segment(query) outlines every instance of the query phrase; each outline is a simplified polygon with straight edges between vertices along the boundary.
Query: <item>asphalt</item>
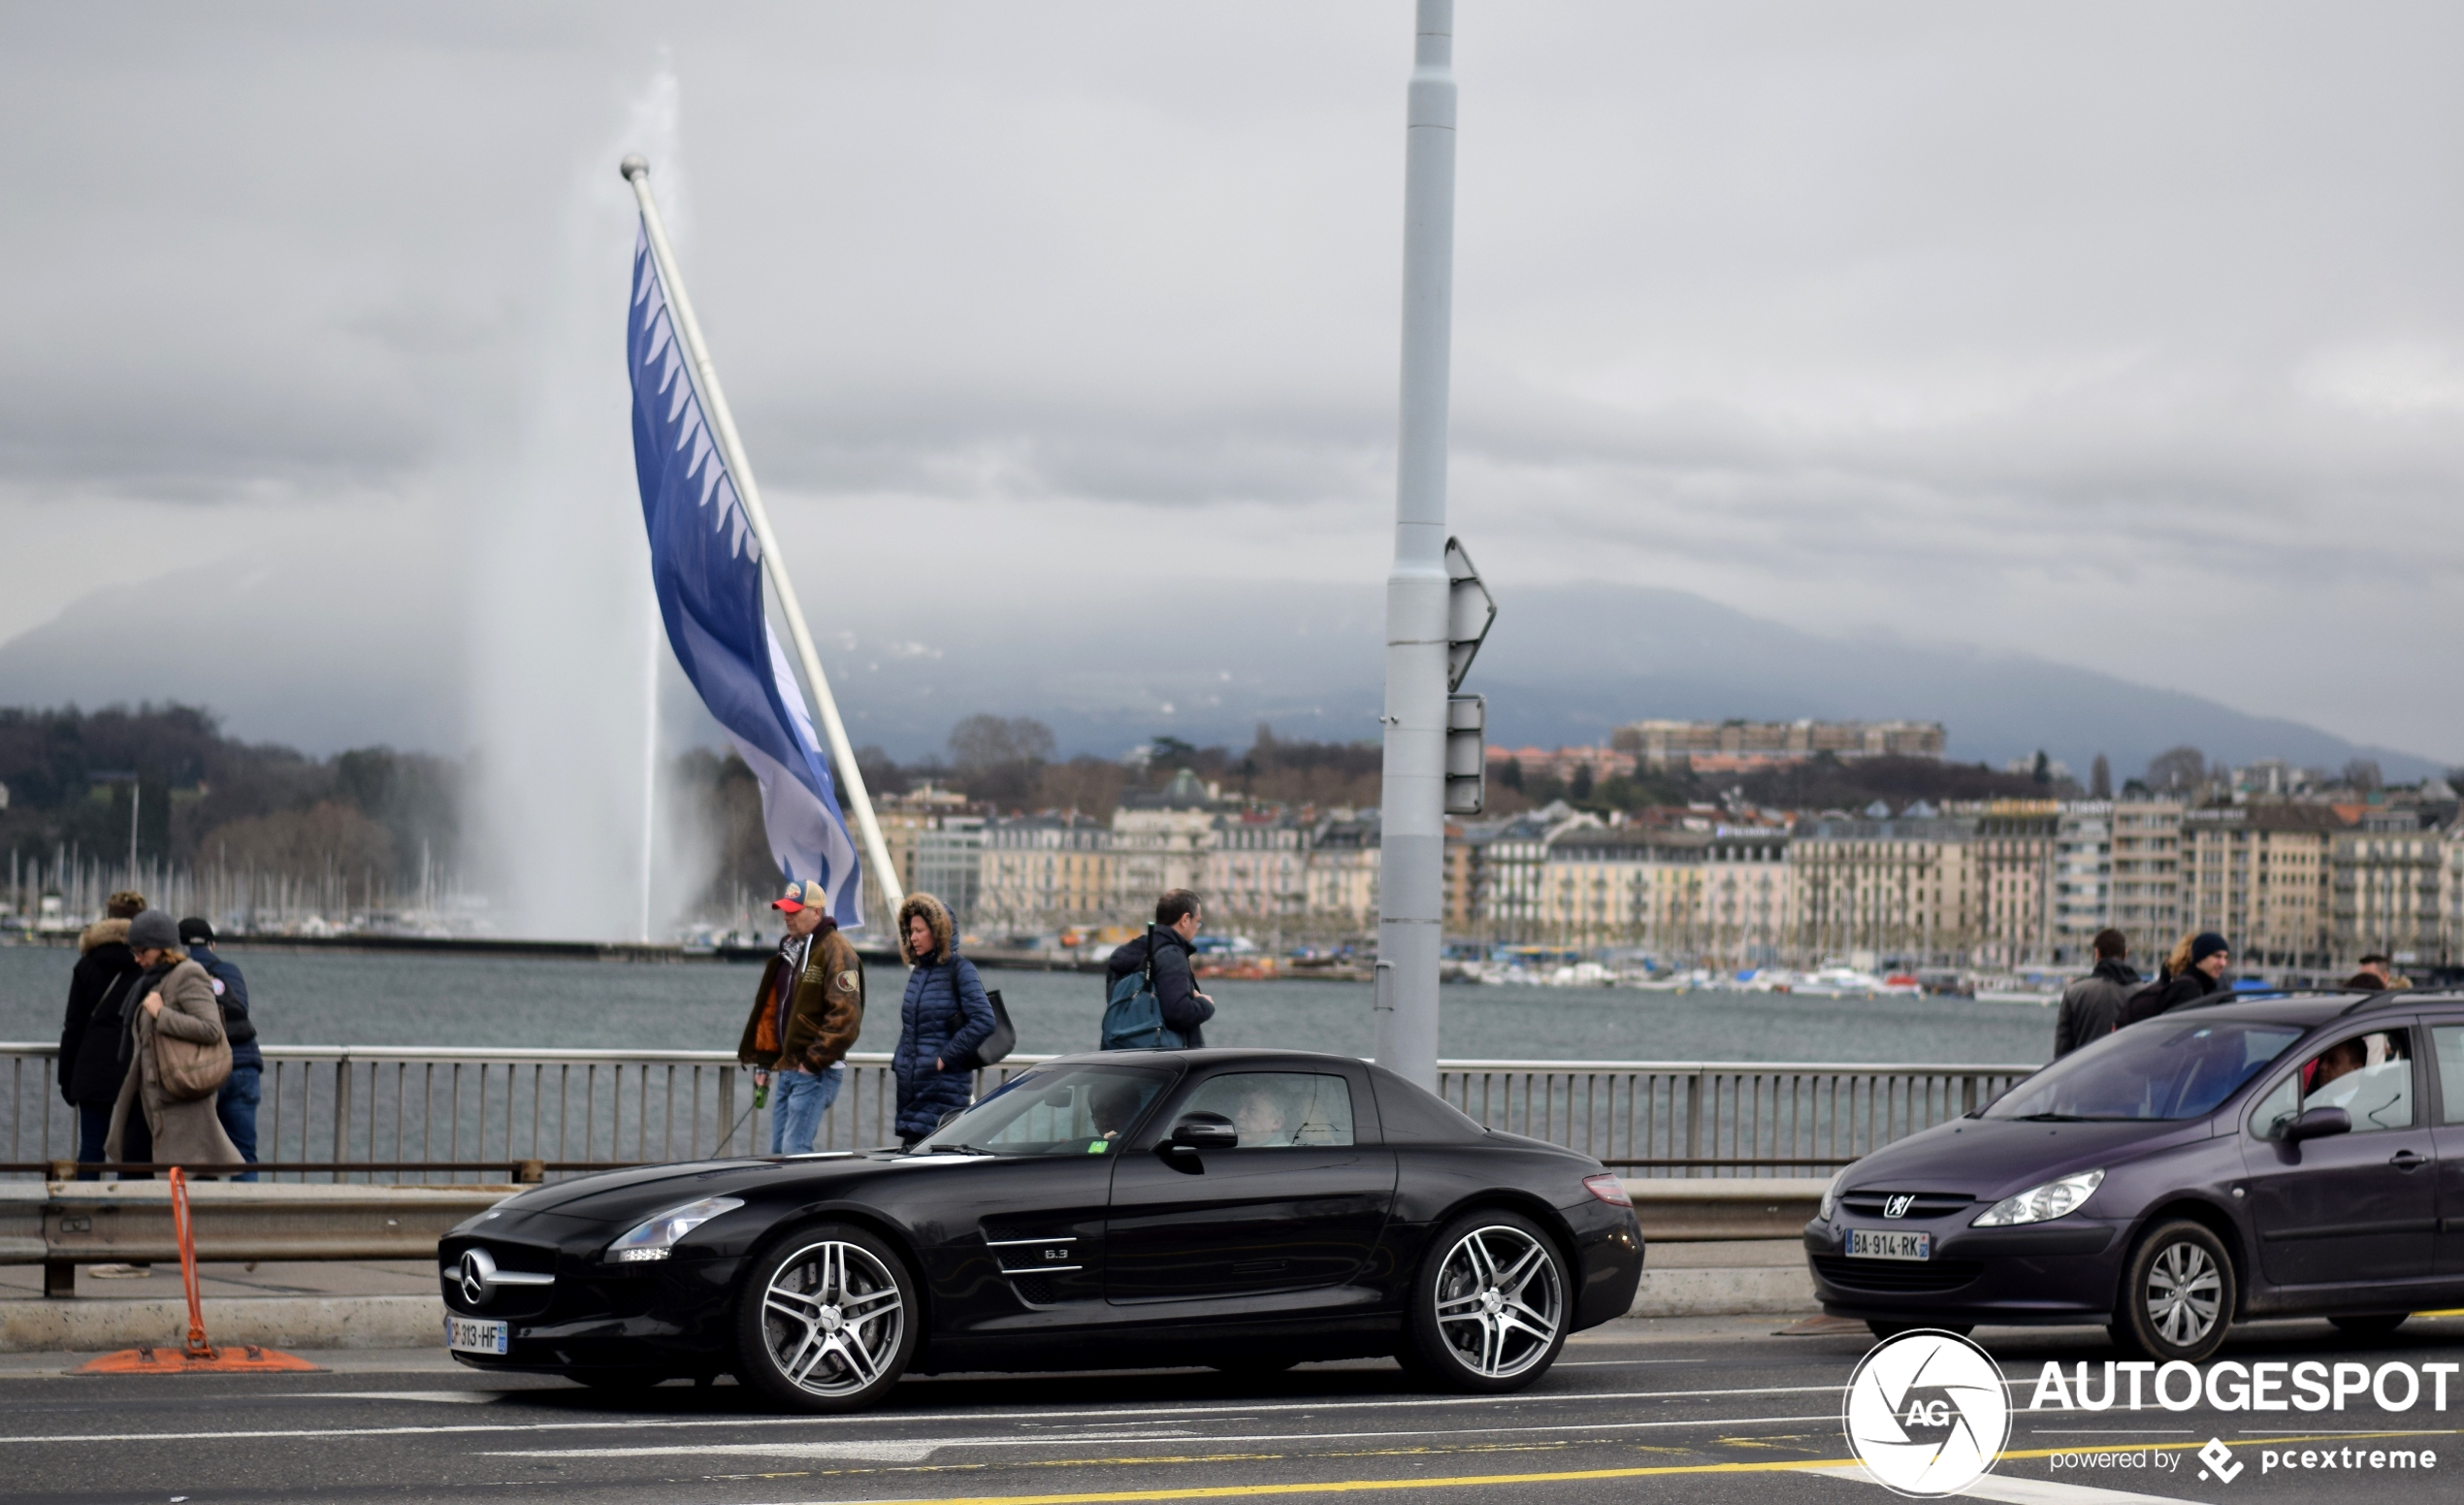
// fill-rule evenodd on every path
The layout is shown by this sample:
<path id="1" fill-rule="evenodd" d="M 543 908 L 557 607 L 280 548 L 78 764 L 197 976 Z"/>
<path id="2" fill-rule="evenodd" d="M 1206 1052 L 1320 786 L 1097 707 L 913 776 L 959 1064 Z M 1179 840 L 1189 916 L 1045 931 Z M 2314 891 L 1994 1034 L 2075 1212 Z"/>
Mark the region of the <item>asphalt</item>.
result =
<path id="1" fill-rule="evenodd" d="M 307 1354 L 327 1368 L 316 1374 L 143 1378 L 78 1376 L 68 1356 L 0 1355 L 0 1499 L 80 1501 L 572 1501 L 763 1505 L 794 1501 L 1071 1502 L 1371 1495 L 1467 1502 L 1734 1501 L 1888 1505 L 1890 1496 L 1854 1467 L 1840 1423 L 1843 1386 L 1872 1341 L 1849 1325 L 1767 1318 L 1624 1320 L 1572 1339 L 1556 1370 L 1515 1396 L 1470 1397 L 1415 1391 L 1391 1363 L 1319 1364 L 1262 1379 L 1191 1371 L 911 1379 L 884 1409 L 848 1418 L 785 1418 L 763 1413 L 731 1383 L 613 1396 L 554 1380 L 489 1381 L 432 1350 Z M 2100 1368 L 2115 1354 L 2092 1328 L 1979 1333 L 2010 1378 L 2015 1422 L 2002 1461 L 1969 1494 L 2038 1505 L 2142 1499 L 2452 1500 L 2464 1472 L 2464 1374 L 2448 1384 L 2448 1410 L 2383 1411 L 2360 1395 L 2344 1410 L 2266 1416 L 2214 1411 L 2026 1409 L 2045 1361 Z M 2239 1333 L 2222 1358 L 2411 1365 L 2464 1361 L 2464 1318 L 2444 1318 L 2363 1343 L 2317 1323 L 2261 1325 Z M 2371 1469 L 2369 1449 L 2435 1452 L 2429 1472 Z M 2208 1475 L 2196 1452 L 2213 1438 L 2226 1445 L 2231 1482 Z M 2312 1452 L 2310 1468 L 2261 1467 L 2262 1452 Z M 2330 1449 L 2358 1456 L 2322 1471 L 2315 1456 Z"/>

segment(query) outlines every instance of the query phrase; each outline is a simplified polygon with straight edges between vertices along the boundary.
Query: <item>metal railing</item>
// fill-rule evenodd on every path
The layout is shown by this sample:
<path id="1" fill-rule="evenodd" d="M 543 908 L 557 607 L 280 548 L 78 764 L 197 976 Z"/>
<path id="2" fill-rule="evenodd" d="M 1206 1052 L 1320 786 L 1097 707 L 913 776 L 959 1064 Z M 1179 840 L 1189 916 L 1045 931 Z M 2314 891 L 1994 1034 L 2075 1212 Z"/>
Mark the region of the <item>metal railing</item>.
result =
<path id="1" fill-rule="evenodd" d="M 515 1166 L 550 1176 L 613 1165 L 770 1151 L 771 1112 L 754 1108 L 752 1075 L 727 1052 L 266 1046 L 258 1121 L 259 1154 L 268 1179 L 503 1181 Z M 1443 1061 L 1441 1094 L 1483 1125 L 1578 1148 L 1630 1174 L 1816 1176 L 1897 1138 L 1981 1106 L 2035 1068 L 2023 1065 Z M 0 1043 L 6 1097 L 0 1104 L 0 1161 L 13 1175 L 32 1175 L 77 1156 L 75 1112 L 58 1096 L 53 1046 Z M 823 1117 L 814 1149 L 854 1149 L 894 1142 L 895 1089 L 886 1054 L 850 1055 L 838 1098 Z M 979 1095 L 1049 1057 L 1017 1056 L 978 1074 Z"/>

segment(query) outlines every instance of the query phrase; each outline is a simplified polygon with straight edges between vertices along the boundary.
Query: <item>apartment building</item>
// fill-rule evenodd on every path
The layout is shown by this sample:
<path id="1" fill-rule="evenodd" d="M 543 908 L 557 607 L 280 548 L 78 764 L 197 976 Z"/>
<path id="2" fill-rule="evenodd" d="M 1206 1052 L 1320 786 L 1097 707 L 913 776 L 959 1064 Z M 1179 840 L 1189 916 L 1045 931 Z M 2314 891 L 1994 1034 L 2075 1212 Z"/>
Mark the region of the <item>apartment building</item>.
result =
<path id="1" fill-rule="evenodd" d="M 2331 902 L 2335 964 L 2348 966 L 2363 954 L 2382 952 L 2391 956 L 2400 966 L 2445 963 L 2454 932 L 2447 927 L 2446 888 L 2449 850 L 2439 830 L 2424 826 L 2417 808 L 2364 808 L 2355 827 L 2331 834 L 2333 860 Z"/>
<path id="2" fill-rule="evenodd" d="M 2171 801 L 2124 801 L 2112 803 L 2112 843 L 2108 923 L 2124 932 L 2132 946 L 2132 953 L 2152 968 L 2185 930 L 2180 892 L 2183 805 Z"/>
<path id="3" fill-rule="evenodd" d="M 1313 918 L 1336 921 L 1362 932 L 1376 928 L 1378 916 L 1378 901 L 1381 844 L 1379 812 L 1368 810 L 1326 819 L 1311 834 L 1310 860 L 1305 868 L 1307 911 Z"/>
<path id="4" fill-rule="evenodd" d="M 1541 902 L 1549 845 L 1555 837 L 1572 829 L 1605 827 L 1598 817 L 1572 809 L 1560 801 L 1466 836 L 1475 847 L 1475 906 L 1492 939 L 1506 941 L 1536 941 L 1543 938 Z"/>
<path id="5" fill-rule="evenodd" d="M 1691 954 L 1696 946 L 1707 837 L 1694 833 L 1592 825 L 1568 828 L 1547 842 L 1540 879 L 1539 926 L 1540 936 L 1557 943 L 1583 946 L 1637 946 Z"/>
<path id="6" fill-rule="evenodd" d="M 1115 906 L 1124 913 L 1150 909 L 1159 895 L 1175 888 L 1199 889 L 1207 876 L 1207 861 L 1216 824 L 1215 801 L 1185 768 L 1162 791 L 1137 791 L 1123 796 L 1116 809 L 1111 826 Z"/>
<path id="7" fill-rule="evenodd" d="M 1799 823 L 1788 845 L 1792 952 L 1804 959 L 1861 956 L 1921 964 L 1964 963 L 1980 933 L 1972 819 L 1938 817 L 1822 818 Z"/>
<path id="8" fill-rule="evenodd" d="M 1757 967 L 1782 961 L 1789 940 L 1790 890 L 1787 855 L 1789 836 L 1785 829 L 1769 828 L 1717 833 L 1704 849 L 1696 928 L 1698 954 L 1705 962 L 1725 966 Z"/>
<path id="9" fill-rule="evenodd" d="M 1977 933 L 1970 957 L 1980 965 L 2013 967 L 2042 959 L 2050 953 L 2054 859 L 2061 814 L 2059 802 L 1993 801 L 1975 823 L 1969 850 L 1976 891 L 1975 909 Z"/>
<path id="10" fill-rule="evenodd" d="M 1645 720 L 1621 727 L 1612 735 L 1611 747 L 1637 758 L 1643 767 L 1662 768 L 1707 759 L 1722 759 L 1724 767 L 1804 761 L 1826 752 L 1842 759 L 1886 756 L 1941 758 L 1947 741 L 1942 724 L 1900 721 L 1869 722 L 1828 722 L 1805 720 L 1787 722 Z"/>
<path id="11" fill-rule="evenodd" d="M 2185 932 L 2214 931 L 2233 941 L 2239 966 L 2331 966 L 2336 950 L 2332 898 L 2335 834 L 2349 826 L 2346 817 L 2327 805 L 2275 802 L 2185 810 L 2181 831 L 2181 910 Z"/>
<path id="12" fill-rule="evenodd" d="M 2082 967 L 2092 965 L 2092 937 L 2111 923 L 2114 807 L 2111 801 L 2072 802 L 2060 807 L 2053 843 L 2048 933 L 2051 959 L 2056 965 Z"/>
<path id="13" fill-rule="evenodd" d="M 1200 891 L 1206 898 L 1210 915 L 1250 921 L 1296 919 L 1307 912 L 1309 904 L 1307 870 L 1311 856 L 1306 834 L 1293 818 L 1284 812 L 1244 811 L 1217 816 L 1213 823 Z"/>
<path id="14" fill-rule="evenodd" d="M 986 817 L 949 814 L 934 817 L 914 834 L 914 889 L 932 894 L 944 903 L 958 923 L 970 926 L 978 924 L 977 907 L 981 893 Z"/>
<path id="15" fill-rule="evenodd" d="M 1115 918 L 1114 855 L 1108 828 L 1088 817 L 1072 813 L 1024 816 L 991 822 L 983 830 L 976 913 L 978 924 L 996 929 L 1030 932 L 1048 925 L 1100 922 Z"/>

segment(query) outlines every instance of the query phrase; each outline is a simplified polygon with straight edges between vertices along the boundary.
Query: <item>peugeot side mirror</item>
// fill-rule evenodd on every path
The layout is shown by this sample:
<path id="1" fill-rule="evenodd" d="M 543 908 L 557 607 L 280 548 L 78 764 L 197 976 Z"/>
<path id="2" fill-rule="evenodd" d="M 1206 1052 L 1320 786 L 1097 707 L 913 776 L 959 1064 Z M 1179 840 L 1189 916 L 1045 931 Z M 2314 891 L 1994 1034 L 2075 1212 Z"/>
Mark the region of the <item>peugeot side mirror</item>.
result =
<path id="1" fill-rule="evenodd" d="M 2282 1138 L 2286 1144 L 2297 1144 L 2306 1140 L 2347 1133 L 2351 1130 L 2351 1120 L 2347 1110 L 2341 1107 L 2322 1106 L 2306 1110 L 2284 1129 Z"/>
<path id="2" fill-rule="evenodd" d="M 1237 1147 L 1239 1141 L 1237 1129 L 1229 1119 L 1214 1112 L 1198 1111 L 1184 1116 L 1174 1127 L 1166 1142 L 1167 1149 L 1191 1151 L 1225 1150 Z"/>

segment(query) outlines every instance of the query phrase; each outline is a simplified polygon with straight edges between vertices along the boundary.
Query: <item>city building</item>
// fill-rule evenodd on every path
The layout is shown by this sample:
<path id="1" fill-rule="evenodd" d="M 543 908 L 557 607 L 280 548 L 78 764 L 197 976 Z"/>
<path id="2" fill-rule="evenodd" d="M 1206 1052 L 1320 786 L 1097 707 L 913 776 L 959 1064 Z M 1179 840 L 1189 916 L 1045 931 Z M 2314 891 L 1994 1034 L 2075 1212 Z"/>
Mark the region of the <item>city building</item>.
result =
<path id="1" fill-rule="evenodd" d="M 1842 958 L 1864 965 L 1891 960 L 1912 965 L 1961 965 L 1980 937 L 1974 863 L 1975 822 L 1967 818 L 1902 816 L 1896 818 L 1821 818 L 1798 823 L 1789 843 L 1791 951 L 1809 962 Z"/>
<path id="2" fill-rule="evenodd" d="M 2185 930 L 2181 900 L 2181 851 L 2183 805 L 2171 801 L 2123 800 L 2112 803 L 2108 923 L 2124 932 L 2143 969 L 2154 970 Z"/>
<path id="3" fill-rule="evenodd" d="M 1788 832 L 1776 827 L 1723 831 L 1712 837 L 1704 851 L 1695 933 L 1700 960 L 1733 967 L 1758 967 L 1783 961 L 1789 941 Z"/>
<path id="4" fill-rule="evenodd" d="M 1653 769 L 1689 764 L 1734 770 L 1749 766 L 1801 762 L 1827 752 L 1842 760 L 1885 756 L 1940 759 L 1947 743 L 1942 724 L 1902 721 L 1862 722 L 1824 722 L 1809 720 L 1787 722 L 1645 720 L 1621 727 L 1612 736 L 1611 746 Z"/>
<path id="5" fill-rule="evenodd" d="M 1245 921 L 1290 921 L 1302 918 L 1309 910 L 1308 869 L 1311 854 L 1305 832 L 1291 816 L 1280 811 L 1246 810 L 1215 817 L 1200 890 L 1206 900 L 1210 924 L 1216 916 Z"/>
<path id="6" fill-rule="evenodd" d="M 2093 937 L 2111 923 L 2114 806 L 2110 801 L 2074 801 L 2059 806 L 2052 856 L 2052 884 L 2049 927 L 2050 960 L 2059 965 L 2085 968 L 2093 965 Z"/>
<path id="7" fill-rule="evenodd" d="M 2350 823 L 2332 807 L 2317 804 L 2273 802 L 2190 809 L 2184 812 L 2181 838 L 2181 907 L 2185 931 L 2220 932 L 2235 945 L 2236 966 L 2250 971 L 2268 966 L 2327 967 L 2334 965 L 2335 941 L 2332 901 L 2333 836 Z"/>
<path id="8" fill-rule="evenodd" d="M 1114 905 L 1120 913 L 1150 912 L 1159 895 L 1177 888 L 1198 890 L 1205 881 L 1216 818 L 1215 802 L 1187 769 L 1181 769 L 1161 791 L 1138 791 L 1123 795 L 1112 820 Z"/>
<path id="9" fill-rule="evenodd" d="M 1378 810 L 1340 812 L 1319 823 L 1311 835 L 1306 874 L 1307 911 L 1312 919 L 1334 922 L 1353 932 L 1373 932 L 1378 923 L 1379 865 L 1381 860 L 1381 825 Z"/>
<path id="10" fill-rule="evenodd" d="M 2061 803 L 2051 801 L 1998 801 L 1990 802 L 1975 822 L 1970 849 L 1971 870 L 1976 887 L 1976 935 L 1969 954 L 1973 965 L 2013 968 L 2044 960 L 2050 953 L 2054 858 L 2060 817 Z"/>
<path id="11" fill-rule="evenodd" d="M 915 888 L 939 898 L 958 923 L 972 926 L 978 923 L 976 911 L 980 895 L 986 817 L 971 815 L 937 815 L 916 834 L 914 855 Z"/>
<path id="12" fill-rule="evenodd" d="M 2448 956 L 2443 889 L 2448 865 L 2447 846 L 2438 828 L 2424 826 L 2416 807 L 2364 807 L 2354 828 L 2332 833 L 2331 900 L 2335 965 L 2345 967 L 2371 952 L 2388 954 L 2399 967 L 2443 964 Z"/>
<path id="13" fill-rule="evenodd" d="M 977 924 L 1013 932 L 1033 932 L 1052 926 L 1113 921 L 1115 888 L 1110 829 L 1093 819 L 1073 813 L 1023 816 L 992 821 L 983 829 L 976 908 Z"/>
<path id="14" fill-rule="evenodd" d="M 1541 901 L 1550 840 L 1572 828 L 1605 826 L 1597 816 L 1573 810 L 1561 801 L 1484 830 L 1476 839 L 1476 904 L 1489 940 L 1516 942 L 1540 940 Z"/>
<path id="15" fill-rule="evenodd" d="M 1569 827 L 1547 841 L 1541 873 L 1538 920 L 1540 937 L 1553 943 L 1587 947 L 1638 946 L 1657 952 L 1692 955 L 1700 943 L 1697 929 L 1707 838 L 1690 832 L 1590 825 Z"/>

